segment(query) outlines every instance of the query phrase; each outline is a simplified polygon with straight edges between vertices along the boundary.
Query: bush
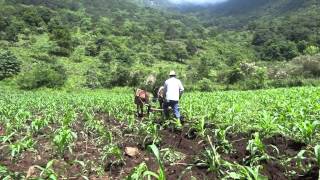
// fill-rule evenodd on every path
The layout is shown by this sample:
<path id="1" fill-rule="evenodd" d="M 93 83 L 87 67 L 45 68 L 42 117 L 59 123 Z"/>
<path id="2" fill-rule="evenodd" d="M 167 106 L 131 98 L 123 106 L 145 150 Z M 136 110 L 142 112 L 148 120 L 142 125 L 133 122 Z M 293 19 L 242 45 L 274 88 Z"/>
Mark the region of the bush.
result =
<path id="1" fill-rule="evenodd" d="M 311 55 L 317 55 L 315 54 L 320 53 L 320 48 L 316 46 L 309 46 L 304 50 L 304 54 Z"/>
<path id="2" fill-rule="evenodd" d="M 21 89 L 24 89 L 29 90 L 38 88 L 43 87 L 54 88 L 63 86 L 67 79 L 67 76 L 64 69 L 61 65 L 55 64 L 51 65 L 43 63 L 41 63 L 34 66 L 34 68 L 29 71 L 25 72 L 23 75 L 18 78 L 17 83 Z"/>
<path id="3" fill-rule="evenodd" d="M 103 54 L 98 58 L 103 62 L 106 63 L 111 63 L 109 62 L 113 61 L 115 55 L 114 54 L 112 51 L 105 51 L 101 53 Z"/>
<path id="4" fill-rule="evenodd" d="M 304 61 L 303 64 L 303 71 L 306 73 L 313 75 L 315 77 L 319 77 L 320 75 L 320 61 L 315 60 L 313 59 L 309 59 L 311 60 Z"/>
<path id="5" fill-rule="evenodd" d="M 99 79 L 99 75 L 95 70 L 91 69 L 87 71 L 85 75 L 86 75 L 86 79 L 85 86 L 92 89 L 99 88 L 101 87 L 101 83 Z"/>
<path id="6" fill-rule="evenodd" d="M 268 86 L 275 87 L 275 88 L 292 87 L 300 87 L 304 85 L 303 80 L 299 78 L 291 78 L 289 79 L 279 79 L 273 80 L 269 82 L 268 81 Z"/>
<path id="7" fill-rule="evenodd" d="M 111 86 L 127 86 L 129 84 L 130 80 L 130 72 L 129 68 L 122 66 L 124 65 L 119 65 L 116 69 L 116 70 L 112 72 L 111 77 L 112 77 L 112 81 L 110 83 Z"/>
<path id="8" fill-rule="evenodd" d="M 155 57 L 151 54 L 147 53 L 140 53 L 138 54 L 137 55 L 137 59 L 139 59 L 140 63 L 146 66 L 147 66 L 151 67 L 154 63 L 156 61 Z"/>
<path id="9" fill-rule="evenodd" d="M 56 61 L 57 60 L 53 57 L 50 57 L 49 55 L 42 53 L 38 54 L 35 54 L 31 56 L 33 58 L 38 61 L 48 63 L 55 63 Z"/>
<path id="10" fill-rule="evenodd" d="M 260 89 L 266 87 L 267 73 L 267 72 L 266 68 L 256 66 L 255 63 L 241 63 L 240 62 L 239 67 L 236 67 L 232 70 L 227 73 L 227 83 L 233 85 L 237 83 L 237 85 L 241 86 L 242 89 Z"/>
<path id="11" fill-rule="evenodd" d="M 292 76 L 301 76 L 301 75 L 307 78 L 314 77 L 320 77 L 320 53 L 319 55 L 311 56 L 301 56 L 294 59 L 291 63 L 294 67 L 291 73 Z"/>
<path id="12" fill-rule="evenodd" d="M 68 49 L 63 47 L 55 46 L 57 47 L 55 47 L 48 52 L 51 54 L 57 56 L 61 56 L 66 57 L 70 56 L 71 52 L 72 51 Z"/>
<path id="13" fill-rule="evenodd" d="M 57 26 L 57 28 L 52 30 L 50 37 L 50 40 L 55 41 L 57 45 L 57 46 L 50 51 L 50 55 L 51 54 L 58 56 L 63 56 L 68 57 L 72 53 L 74 48 L 75 42 L 74 43 L 71 36 L 71 32 L 65 27 L 61 27 Z"/>
<path id="14" fill-rule="evenodd" d="M 21 68 L 21 63 L 22 62 L 18 61 L 17 57 L 13 55 L 10 51 L 5 51 L 0 53 L 0 80 L 2 80 L 6 78 L 11 77 L 19 73 Z"/>
<path id="15" fill-rule="evenodd" d="M 243 79 L 244 77 L 244 75 L 242 73 L 240 68 L 235 68 L 231 70 L 229 70 L 231 71 L 227 73 L 227 83 L 230 84 L 234 84 L 239 81 Z"/>
<path id="16" fill-rule="evenodd" d="M 90 56 L 94 57 L 98 55 L 99 55 L 99 52 L 100 54 L 98 47 L 94 44 L 93 43 L 89 44 L 89 45 L 85 47 L 85 54 L 86 56 Z"/>
<path id="17" fill-rule="evenodd" d="M 262 68 L 257 68 L 256 71 L 249 76 L 246 77 L 245 81 L 242 82 L 245 89 L 261 89 L 266 87 L 267 73 L 266 69 Z"/>
<path id="18" fill-rule="evenodd" d="M 211 91 L 212 89 L 212 83 L 209 79 L 205 78 L 204 78 L 198 82 L 196 86 L 198 87 L 196 89 L 200 91 Z"/>

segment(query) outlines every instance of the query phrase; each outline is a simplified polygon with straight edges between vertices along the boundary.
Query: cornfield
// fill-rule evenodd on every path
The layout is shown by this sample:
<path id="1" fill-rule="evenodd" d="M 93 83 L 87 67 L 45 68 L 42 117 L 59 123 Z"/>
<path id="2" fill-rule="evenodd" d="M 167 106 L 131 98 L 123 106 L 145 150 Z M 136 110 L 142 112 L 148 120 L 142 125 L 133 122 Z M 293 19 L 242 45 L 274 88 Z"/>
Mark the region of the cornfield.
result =
<path id="1" fill-rule="evenodd" d="M 133 94 L 125 90 L 99 90 L 95 91 L 67 92 L 44 90 L 33 92 L 1 90 L 0 105 L 0 179 L 7 179 L 164 179 L 306 179 L 319 178 L 319 150 L 320 88 L 298 88 L 239 92 L 236 91 L 203 93 L 199 92 L 185 93 L 180 103 L 184 120 L 182 125 L 172 118 L 164 121 L 160 113 L 154 112 L 149 117 L 137 118 L 135 114 L 136 110 L 133 101 Z M 128 147 L 135 149 L 136 153 L 127 152 Z"/>

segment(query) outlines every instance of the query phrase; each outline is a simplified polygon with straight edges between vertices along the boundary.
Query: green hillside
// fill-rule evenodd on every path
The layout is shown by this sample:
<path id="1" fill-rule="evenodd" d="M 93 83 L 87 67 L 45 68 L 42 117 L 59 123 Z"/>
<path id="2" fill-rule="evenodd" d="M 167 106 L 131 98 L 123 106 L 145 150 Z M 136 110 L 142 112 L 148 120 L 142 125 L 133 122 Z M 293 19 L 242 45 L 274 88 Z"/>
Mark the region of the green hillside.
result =
<path id="1" fill-rule="evenodd" d="M 80 1 L 70 0 L 66 1 L 58 0 L 1 0 L 0 5 L 0 46 L 1 50 L 0 61 L 0 84 L 25 89 L 32 89 L 41 87 L 74 89 L 79 88 L 109 88 L 117 86 L 141 86 L 149 75 L 157 77 L 157 86 L 161 84 L 171 69 L 178 71 L 180 77 L 189 89 L 205 90 L 222 89 L 252 89 L 289 86 L 316 85 L 320 67 L 318 55 L 320 43 L 320 36 L 318 30 L 320 26 L 319 3 L 315 1 L 268 1 L 268 3 L 253 3 L 248 0 L 241 3 L 232 1 L 212 7 L 207 7 L 203 12 L 200 7 L 184 8 L 184 13 L 169 9 L 157 8 L 162 4 L 150 4 L 151 1 L 107 0 Z M 256 16 L 260 17 L 252 20 Z"/>

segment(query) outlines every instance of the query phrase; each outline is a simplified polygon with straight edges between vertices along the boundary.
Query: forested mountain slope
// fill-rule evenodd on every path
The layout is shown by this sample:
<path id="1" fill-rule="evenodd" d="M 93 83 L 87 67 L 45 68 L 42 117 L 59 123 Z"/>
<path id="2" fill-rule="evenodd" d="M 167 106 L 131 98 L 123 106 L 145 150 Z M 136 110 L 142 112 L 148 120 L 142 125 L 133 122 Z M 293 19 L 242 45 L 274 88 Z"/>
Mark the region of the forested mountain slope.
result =
<path id="1" fill-rule="evenodd" d="M 294 15 L 298 13 L 307 12 L 315 8 L 319 8 L 320 2 L 316 0 L 303 0 L 305 1 L 297 0 L 229 0 L 229 1 L 215 5 L 197 6 L 191 5 L 179 7 L 182 11 L 196 14 L 207 23 L 211 25 L 215 25 L 222 26 L 228 28 L 240 28 L 249 24 L 250 22 L 260 20 L 270 20 L 277 17 Z"/>
<path id="2" fill-rule="evenodd" d="M 42 87 L 87 88 L 108 88 L 118 86 L 141 86 L 148 75 L 152 74 L 158 78 L 157 85 L 161 84 L 171 69 L 175 69 L 189 89 L 207 90 L 232 88 L 251 89 L 278 86 L 292 86 L 310 84 L 304 80 L 317 78 L 319 65 L 317 56 L 312 56 L 319 52 L 320 40 L 319 30 L 320 25 L 319 2 L 311 0 L 307 1 L 284 0 L 278 1 L 272 1 L 232 0 L 215 6 L 205 7 L 179 7 L 180 13 L 176 9 L 172 10 L 173 6 L 164 1 L 126 0 L 21 0 L 0 0 L 0 47 L 1 51 L 0 60 L 0 83 L 25 89 L 32 89 Z M 304 55 L 311 55 L 313 61 L 306 65 L 304 60 L 298 61 L 290 61 L 295 58 L 304 59 Z M 280 79 L 275 79 L 280 71 L 283 75 Z M 305 67 L 317 67 L 312 69 Z"/>

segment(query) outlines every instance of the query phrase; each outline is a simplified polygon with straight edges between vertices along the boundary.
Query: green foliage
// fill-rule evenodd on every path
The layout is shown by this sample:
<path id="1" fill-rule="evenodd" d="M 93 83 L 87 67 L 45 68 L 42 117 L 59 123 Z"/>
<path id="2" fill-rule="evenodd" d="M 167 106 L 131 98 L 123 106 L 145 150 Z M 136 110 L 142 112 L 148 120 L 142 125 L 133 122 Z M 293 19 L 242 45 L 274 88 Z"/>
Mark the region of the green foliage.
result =
<path id="1" fill-rule="evenodd" d="M 320 48 L 316 46 L 310 46 L 306 47 L 304 51 L 303 50 L 304 54 L 311 55 L 315 55 L 319 53 L 320 53 Z"/>
<path id="2" fill-rule="evenodd" d="M 303 76 L 307 78 L 313 77 L 316 78 L 320 76 L 320 55 L 310 56 L 306 55 L 308 56 L 300 56 L 294 59 L 291 63 L 291 65 L 293 65 L 292 71 L 291 69 L 290 75 L 295 76 Z"/>
<path id="3" fill-rule="evenodd" d="M 66 80 L 67 80 L 67 76 L 64 69 L 61 65 L 55 64 L 51 64 L 39 63 L 34 66 L 30 71 L 24 73 L 20 76 L 18 78 L 17 83 L 21 89 L 24 89 L 29 90 L 44 87 L 52 88 L 59 87 L 63 86 Z"/>
<path id="4" fill-rule="evenodd" d="M 21 69 L 21 62 L 17 59 L 18 58 L 11 53 L 13 52 L 7 51 L 4 51 L 0 52 L 0 80 L 2 80 L 6 78 L 11 77 L 19 73 Z"/>
<path id="5" fill-rule="evenodd" d="M 73 141 L 77 138 L 77 134 L 70 129 L 68 128 L 64 128 L 64 127 L 60 129 L 59 129 L 54 137 L 53 142 L 57 149 L 58 154 L 61 156 L 63 156 L 65 152 L 66 148 L 70 148 L 69 149 L 70 152 L 71 150 L 70 146 Z"/>
<path id="6" fill-rule="evenodd" d="M 51 56 L 60 56 L 64 68 L 69 70 L 71 79 L 66 86 L 79 87 L 83 86 L 93 88 L 108 88 L 116 86 L 140 86 L 146 77 L 151 73 L 158 76 L 155 86 L 160 86 L 167 77 L 163 73 L 169 71 L 168 67 L 174 64 L 182 74 L 181 78 L 188 89 L 207 91 L 218 89 L 257 89 L 269 87 L 316 85 L 319 74 L 318 62 L 312 61 L 301 62 L 293 71 L 289 65 L 285 72 L 289 75 L 285 78 L 277 79 L 269 76 L 273 63 L 285 62 L 301 55 L 315 56 L 319 51 L 320 44 L 319 27 L 319 3 L 314 1 L 262 1 L 244 0 L 240 2 L 233 0 L 228 1 L 225 6 L 211 6 L 195 8 L 191 6 L 181 12 L 147 7 L 142 5 L 142 1 L 117 0 L 69 1 L 55 0 L 51 1 L 29 0 L 9 0 L 1 2 L 0 13 L 0 40 L 0 46 L 12 50 L 23 62 L 21 69 L 29 71 L 33 59 L 51 63 L 56 60 Z M 249 74 L 244 74 L 240 66 L 241 62 L 257 62 L 256 70 Z M 164 66 L 164 71 L 158 68 Z M 152 2 L 156 4 L 163 4 L 159 2 Z M 257 17 L 254 21 L 251 17 Z M 29 54 L 34 51 L 34 55 Z"/>
<path id="7" fill-rule="evenodd" d="M 36 9 L 31 8 L 27 8 L 26 10 L 22 12 L 22 18 L 28 25 L 32 27 L 36 27 L 41 26 L 42 20 L 41 16 L 38 13 Z"/>
<path id="8" fill-rule="evenodd" d="M 111 51 L 105 51 L 101 53 L 100 60 L 104 63 L 109 63 L 113 61 L 114 61 L 115 56 L 113 52 Z M 87 48 L 86 49 L 87 51 Z"/>
<path id="9" fill-rule="evenodd" d="M 85 49 L 85 55 L 88 56 L 92 56 L 94 57 L 98 55 L 99 54 L 99 50 L 97 46 L 95 44 L 91 43 L 92 44 L 88 44 Z M 109 56 L 105 54 L 103 56 L 103 60 L 108 60 L 108 57 L 105 56 Z"/>
<path id="10" fill-rule="evenodd" d="M 159 168 L 158 173 L 160 174 L 156 174 L 152 172 L 148 172 L 145 174 L 146 176 L 146 174 L 151 175 L 158 179 L 159 180 L 166 180 L 165 170 L 163 162 L 160 156 L 160 152 L 156 145 L 153 144 L 148 146 L 151 152 L 152 152 L 156 159 L 159 166 Z"/>
<path id="11" fill-rule="evenodd" d="M 59 20 L 58 19 L 50 21 L 49 28 L 51 29 L 50 33 L 51 33 L 50 39 L 56 43 L 56 45 L 49 53 L 57 56 L 65 56 L 69 57 L 72 52 L 74 47 L 74 43 L 72 39 L 71 33 L 67 26 L 62 25 L 62 22 Z"/>
<path id="12" fill-rule="evenodd" d="M 53 166 L 56 160 L 50 160 L 46 165 L 45 167 L 38 166 L 34 166 L 41 171 L 40 176 L 41 177 L 43 177 L 50 180 L 57 180 L 58 178 L 58 176 L 56 172 L 54 171 Z"/>
<path id="13" fill-rule="evenodd" d="M 213 89 L 211 80 L 210 80 L 206 78 L 203 79 L 197 82 L 196 87 L 197 90 L 204 91 L 211 91 Z"/>
<path id="14" fill-rule="evenodd" d="M 173 133 L 178 140 L 175 147 L 159 149 L 154 145 L 150 146 L 155 158 L 145 159 L 148 163 L 158 161 L 157 172 L 148 171 L 146 164 L 139 165 L 132 175 L 131 179 L 148 179 L 154 178 L 165 179 L 165 174 L 171 166 L 187 166 L 187 179 L 197 166 L 208 169 L 217 179 L 265 179 L 261 174 L 261 167 L 269 163 L 280 163 L 285 169 L 293 166 L 299 170 L 309 170 L 316 167 L 315 162 L 319 153 L 319 147 L 315 146 L 319 141 L 319 124 L 317 120 L 319 115 L 319 87 L 310 87 L 306 88 L 275 89 L 252 91 L 214 92 L 210 93 L 192 92 L 186 92 L 181 100 L 181 111 L 185 116 L 188 124 L 195 124 L 201 134 L 212 133 L 215 137 L 202 138 L 193 141 L 193 145 L 205 150 L 196 161 L 180 152 L 176 152 L 176 147 L 183 148 L 185 133 L 170 132 L 160 127 L 164 126 L 155 122 L 159 117 L 154 114 L 144 122 L 135 117 L 135 106 L 132 102 L 132 89 L 96 90 L 82 90 L 74 92 L 50 90 L 24 91 L 9 89 L 1 89 L 0 113 L 1 128 L 5 129 L 0 137 L 0 141 L 3 150 L 8 153 L 11 149 L 17 161 L 27 154 L 42 155 L 43 146 L 50 151 L 48 155 L 52 155 L 50 148 L 62 152 L 68 148 L 75 151 L 51 163 L 51 156 L 42 156 L 41 162 L 49 162 L 47 165 L 41 163 L 40 171 L 37 178 L 49 179 L 57 176 L 66 178 L 96 175 L 104 176 L 108 173 L 105 169 L 114 164 L 121 168 L 125 161 L 123 141 L 130 139 L 131 143 L 141 142 L 141 133 L 149 135 L 154 139 L 159 139 L 163 133 Z M 302 151 L 292 158 L 282 153 L 266 162 L 266 153 L 271 153 L 269 139 L 264 139 L 257 133 L 253 133 L 253 138 L 249 140 L 247 148 L 250 158 L 243 162 L 241 157 L 232 162 L 235 152 L 228 155 L 228 150 L 234 145 L 241 145 L 249 139 L 242 133 L 251 132 L 253 128 L 258 131 L 269 126 L 265 123 L 271 123 L 272 131 L 263 131 L 264 135 L 271 137 L 271 141 L 279 139 L 294 145 L 299 148 L 304 147 Z M 7 176 L 13 179 L 26 179 L 22 177 L 13 176 L 17 174 L 25 174 L 18 164 L 4 165 L 16 168 L 16 173 L 10 173 L 6 167 L 0 166 L 0 176 L 3 180 Z M 227 127 L 231 125 L 235 128 L 217 129 L 212 132 L 206 124 L 218 127 Z M 93 153 L 78 160 L 79 150 Z M 304 138 L 307 146 L 294 140 L 297 138 Z M 76 166 L 80 169 L 75 174 L 68 172 Z M 288 175 L 282 174 L 289 178 L 301 177 L 297 174 Z M 140 148 L 140 157 L 149 157 Z M 237 163 L 252 163 L 251 168 Z M 10 162 L 8 156 L 3 156 L 4 160 Z M 283 136 L 279 136 L 278 132 L 282 132 Z M 114 117 L 108 121 L 108 117 Z M 200 119 L 201 115 L 206 118 Z M 180 145 L 179 139 L 183 140 Z M 288 136 L 292 137 L 286 140 Z M 207 176 L 206 172 L 203 177 Z"/>
<path id="15" fill-rule="evenodd" d="M 163 58 L 166 60 L 171 61 L 184 62 L 188 57 L 188 53 L 186 49 L 186 45 L 183 43 L 175 41 L 166 41 L 163 48 Z"/>
<path id="16" fill-rule="evenodd" d="M 126 177 L 126 180 L 138 180 L 143 179 L 143 176 L 144 172 L 148 171 L 148 168 L 146 164 L 144 163 L 142 163 L 140 164 L 132 170 L 132 171 L 129 176 Z"/>

